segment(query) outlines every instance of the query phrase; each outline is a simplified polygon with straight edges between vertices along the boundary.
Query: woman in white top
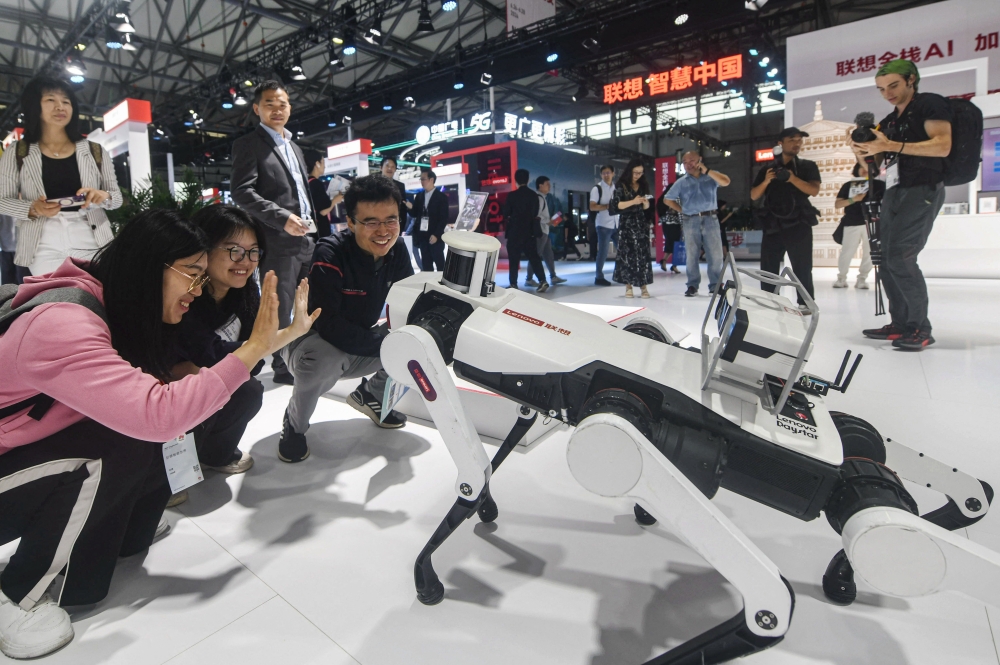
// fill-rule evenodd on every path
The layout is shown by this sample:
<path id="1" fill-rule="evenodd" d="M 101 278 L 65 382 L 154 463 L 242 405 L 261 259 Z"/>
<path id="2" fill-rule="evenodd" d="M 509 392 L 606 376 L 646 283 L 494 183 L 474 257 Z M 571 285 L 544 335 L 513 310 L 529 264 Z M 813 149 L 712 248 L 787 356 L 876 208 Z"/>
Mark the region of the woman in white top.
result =
<path id="1" fill-rule="evenodd" d="M 80 132 L 77 100 L 70 85 L 57 79 L 38 77 L 27 84 L 22 92 L 21 105 L 24 116 L 24 134 L 20 141 L 10 146 L 0 158 L 0 213 L 16 217 L 18 237 L 14 263 L 29 269 L 34 276 L 53 272 L 69 257 L 88 259 L 101 247 L 112 240 L 112 231 L 105 210 L 117 208 L 122 202 L 111 157 L 100 145 L 87 141 Z"/>

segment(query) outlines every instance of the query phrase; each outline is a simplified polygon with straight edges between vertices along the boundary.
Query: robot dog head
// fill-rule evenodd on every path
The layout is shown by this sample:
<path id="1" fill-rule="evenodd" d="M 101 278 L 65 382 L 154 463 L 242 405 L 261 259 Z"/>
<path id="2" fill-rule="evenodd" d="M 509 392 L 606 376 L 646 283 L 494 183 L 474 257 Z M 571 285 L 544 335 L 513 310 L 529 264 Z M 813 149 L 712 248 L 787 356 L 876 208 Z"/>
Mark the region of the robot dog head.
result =
<path id="1" fill-rule="evenodd" d="M 501 243 L 495 238 L 484 234 L 465 231 L 451 231 L 443 235 L 443 240 L 449 247 L 441 283 L 445 286 L 471 296 L 487 297 L 493 294 L 495 287 L 495 272 Z"/>

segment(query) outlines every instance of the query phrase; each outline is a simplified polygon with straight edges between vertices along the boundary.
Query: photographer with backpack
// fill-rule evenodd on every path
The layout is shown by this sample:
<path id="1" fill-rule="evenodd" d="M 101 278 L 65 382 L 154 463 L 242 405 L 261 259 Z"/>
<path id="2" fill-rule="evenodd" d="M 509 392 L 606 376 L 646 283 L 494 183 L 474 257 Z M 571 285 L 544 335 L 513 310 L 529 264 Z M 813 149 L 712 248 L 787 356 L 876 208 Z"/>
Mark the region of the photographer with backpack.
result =
<path id="1" fill-rule="evenodd" d="M 918 351 L 935 342 L 928 316 L 928 297 L 926 285 L 917 261 L 945 199 L 946 159 L 952 151 L 952 131 L 953 109 L 948 99 L 936 94 L 917 92 L 920 76 L 916 66 L 908 60 L 893 60 L 882 66 L 874 78 L 882 97 L 896 108 L 868 133 L 869 141 L 857 142 L 857 135 L 850 143 L 858 156 L 885 160 L 886 193 L 882 201 L 879 228 L 882 252 L 880 277 L 889 301 L 890 323 L 880 328 L 863 330 L 863 334 L 870 339 L 892 340 L 893 346 L 901 349 Z"/>

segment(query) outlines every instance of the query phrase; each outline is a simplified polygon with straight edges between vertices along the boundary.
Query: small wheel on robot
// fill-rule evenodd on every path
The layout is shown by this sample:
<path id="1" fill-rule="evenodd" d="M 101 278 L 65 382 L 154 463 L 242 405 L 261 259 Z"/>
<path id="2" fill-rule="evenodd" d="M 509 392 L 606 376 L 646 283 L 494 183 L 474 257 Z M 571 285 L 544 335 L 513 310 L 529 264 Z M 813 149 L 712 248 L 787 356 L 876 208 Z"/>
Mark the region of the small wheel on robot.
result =
<path id="1" fill-rule="evenodd" d="M 477 510 L 478 515 L 483 523 L 492 523 L 498 518 L 498 507 L 495 501 L 490 496 L 486 496 Z"/>
<path id="2" fill-rule="evenodd" d="M 634 504 L 634 510 L 635 518 L 637 523 L 644 526 L 650 526 L 655 525 L 657 521 L 656 518 L 642 508 L 639 504 Z"/>

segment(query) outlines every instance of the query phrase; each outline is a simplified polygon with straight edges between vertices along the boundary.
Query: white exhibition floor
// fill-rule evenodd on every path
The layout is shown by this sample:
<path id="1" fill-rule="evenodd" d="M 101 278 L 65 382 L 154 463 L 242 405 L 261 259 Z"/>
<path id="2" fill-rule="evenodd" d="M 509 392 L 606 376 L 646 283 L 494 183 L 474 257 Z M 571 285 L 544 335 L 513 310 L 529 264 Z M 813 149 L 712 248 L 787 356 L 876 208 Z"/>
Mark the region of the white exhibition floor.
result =
<path id="1" fill-rule="evenodd" d="M 249 474 L 226 478 L 211 474 L 179 509 L 167 512 L 174 530 L 143 555 L 120 562 L 107 600 L 73 615 L 76 640 L 44 663 L 211 664 L 512 665 L 637 665 L 738 612 L 742 601 L 715 571 L 664 528 L 636 526 L 629 501 L 602 499 L 585 491 L 571 477 L 564 461 L 566 431 L 560 431 L 512 454 L 491 483 L 501 514 L 495 525 L 465 522 L 434 558 L 448 594 L 440 605 L 426 608 L 414 598 L 413 560 L 453 502 L 454 466 L 437 432 L 428 423 L 411 421 L 402 431 L 382 431 L 337 398 L 322 399 L 309 434 L 312 457 L 292 466 L 276 460 L 278 432 L 291 387 L 275 387 L 265 375 L 265 403 L 240 445 L 257 460 Z M 867 419 L 887 435 L 971 472 L 1000 489 L 1000 436 L 995 422 L 1000 389 L 1000 281 L 929 280 L 936 346 L 910 355 L 861 337 L 860 329 L 886 322 L 873 316 L 874 291 L 832 290 L 834 269 L 815 270 L 821 320 L 810 372 L 833 378 L 847 347 L 865 355 L 849 393 L 828 397 L 829 406 Z M 796 591 L 796 612 L 784 642 L 744 662 L 757 664 L 920 665 L 998 664 L 1000 610 L 950 593 L 905 600 L 882 596 L 859 583 L 859 600 L 849 608 L 835 606 L 823 599 L 820 576 L 841 542 L 822 516 L 806 524 L 721 489 L 715 501 L 776 563 Z M 593 263 L 559 263 L 569 282 L 542 297 L 569 302 L 647 306 L 693 333 L 700 325 L 709 297 L 683 298 L 684 275 L 668 276 L 656 268 L 651 300 L 625 301 L 623 287 L 593 287 Z M 999 507 L 965 535 L 1000 551 Z M 911 487 L 924 512 L 944 502 L 925 490 Z"/>

